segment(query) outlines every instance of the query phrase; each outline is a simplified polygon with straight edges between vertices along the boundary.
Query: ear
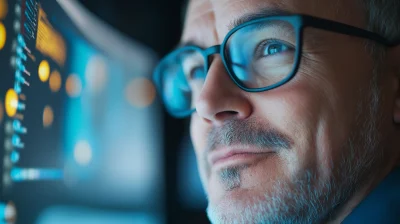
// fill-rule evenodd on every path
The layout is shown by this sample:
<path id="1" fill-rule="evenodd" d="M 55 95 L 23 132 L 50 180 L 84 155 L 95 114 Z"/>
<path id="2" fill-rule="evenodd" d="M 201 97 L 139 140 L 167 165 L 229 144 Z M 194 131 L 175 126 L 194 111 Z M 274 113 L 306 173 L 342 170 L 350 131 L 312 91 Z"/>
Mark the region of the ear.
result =
<path id="1" fill-rule="evenodd" d="M 387 50 L 387 60 L 389 71 L 393 85 L 393 92 L 394 96 L 393 109 L 394 107 L 393 115 L 393 119 L 396 125 L 400 125 L 400 44 L 399 46 L 393 47 Z"/>

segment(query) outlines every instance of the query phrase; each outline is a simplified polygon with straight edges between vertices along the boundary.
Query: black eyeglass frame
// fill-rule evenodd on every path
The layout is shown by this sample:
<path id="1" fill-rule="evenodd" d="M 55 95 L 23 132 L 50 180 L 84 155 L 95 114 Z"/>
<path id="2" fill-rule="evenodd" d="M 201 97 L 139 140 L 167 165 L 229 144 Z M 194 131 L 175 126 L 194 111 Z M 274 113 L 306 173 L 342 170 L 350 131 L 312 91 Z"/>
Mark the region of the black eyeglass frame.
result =
<path id="1" fill-rule="evenodd" d="M 294 14 L 296 15 L 269 16 L 249 21 L 234 28 L 226 35 L 222 44 L 213 46 L 205 49 L 192 45 L 179 48 L 169 54 L 165 57 L 161 61 L 155 70 L 153 78 L 156 86 L 162 96 L 162 99 L 165 101 L 162 89 L 162 73 L 161 69 L 165 63 L 167 63 L 170 58 L 174 57 L 180 53 L 185 51 L 192 50 L 196 51 L 204 57 L 204 71 L 207 73 L 210 66 L 208 58 L 214 54 L 220 54 L 224 65 L 230 77 L 238 87 L 247 92 L 261 92 L 270 90 L 281 86 L 290 81 L 295 75 L 299 69 L 303 44 L 303 36 L 304 28 L 311 27 L 333 32 L 358 37 L 368 39 L 379 43 L 387 47 L 392 47 L 400 44 L 400 40 L 392 42 L 378 34 L 357 27 L 334 21 L 303 14 Z M 270 21 L 272 20 L 276 20 L 289 22 L 295 30 L 296 34 L 296 41 L 297 45 L 295 55 L 295 61 L 293 69 L 289 75 L 284 79 L 277 83 L 266 87 L 258 88 L 248 88 L 243 85 L 239 79 L 235 76 L 231 66 L 228 65 L 225 49 L 228 41 L 233 34 L 244 27 L 257 23 Z M 173 116 L 177 118 L 182 118 L 191 115 L 196 109 L 192 109 L 185 111 L 175 111 L 166 104 L 167 111 Z"/>

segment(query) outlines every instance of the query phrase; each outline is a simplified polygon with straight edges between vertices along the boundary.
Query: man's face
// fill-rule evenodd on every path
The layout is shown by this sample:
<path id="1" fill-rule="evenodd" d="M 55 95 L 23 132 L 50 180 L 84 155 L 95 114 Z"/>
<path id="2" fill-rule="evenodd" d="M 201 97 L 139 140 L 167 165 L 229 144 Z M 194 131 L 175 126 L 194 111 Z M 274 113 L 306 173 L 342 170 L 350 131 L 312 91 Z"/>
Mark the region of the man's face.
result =
<path id="1" fill-rule="evenodd" d="M 196 111 L 191 118 L 191 136 L 195 147 L 201 178 L 209 200 L 208 214 L 212 222 L 232 223 L 235 219 L 239 223 L 259 223 L 263 222 L 292 223 L 297 221 L 310 223 L 327 218 L 334 208 L 354 193 L 355 187 L 362 186 L 375 169 L 381 165 L 381 155 L 388 142 L 382 135 L 391 136 L 393 132 L 391 113 L 391 105 L 380 102 L 381 96 L 388 96 L 388 102 L 393 102 L 391 79 L 377 78 L 376 64 L 365 48 L 365 40 L 358 38 L 307 27 L 304 32 L 304 43 L 300 68 L 292 80 L 280 87 L 269 91 L 254 93 L 245 92 L 235 85 L 227 73 L 219 55 L 211 57 L 207 78 L 195 102 Z M 277 9 L 324 18 L 363 28 L 366 26 L 364 11 L 358 1 L 302 0 L 192 0 L 189 5 L 182 42 L 193 42 L 205 48 L 222 43 L 233 21 L 241 17 L 270 9 Z"/>

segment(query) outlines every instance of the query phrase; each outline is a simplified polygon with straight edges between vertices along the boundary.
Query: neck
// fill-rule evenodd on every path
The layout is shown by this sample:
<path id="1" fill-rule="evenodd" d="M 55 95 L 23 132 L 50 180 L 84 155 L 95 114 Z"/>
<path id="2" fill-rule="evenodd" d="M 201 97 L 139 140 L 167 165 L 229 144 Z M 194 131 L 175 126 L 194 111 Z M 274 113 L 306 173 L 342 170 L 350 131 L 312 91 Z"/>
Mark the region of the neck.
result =
<path id="1" fill-rule="evenodd" d="M 334 218 L 327 222 L 327 224 L 331 224 L 342 223 L 345 219 L 362 201 L 373 189 L 377 187 L 382 180 L 391 172 L 394 167 L 395 166 L 388 166 L 384 169 L 382 169 L 374 175 L 370 176 L 371 177 L 369 181 L 367 182 L 359 189 L 357 191 L 343 206 L 340 206 L 339 210 L 335 212 Z"/>

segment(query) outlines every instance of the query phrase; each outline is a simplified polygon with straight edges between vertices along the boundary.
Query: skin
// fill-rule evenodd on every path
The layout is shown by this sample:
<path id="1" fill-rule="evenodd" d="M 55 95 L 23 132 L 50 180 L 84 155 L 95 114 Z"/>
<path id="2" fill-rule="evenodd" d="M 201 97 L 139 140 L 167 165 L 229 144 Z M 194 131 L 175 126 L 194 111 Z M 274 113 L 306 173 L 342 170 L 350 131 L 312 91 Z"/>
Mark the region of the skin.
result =
<path id="1" fill-rule="evenodd" d="M 325 222 L 340 223 L 362 200 L 400 161 L 399 139 L 400 105 L 399 82 L 400 70 L 399 65 L 400 51 L 398 47 L 387 49 L 384 59 L 379 64 L 366 50 L 364 39 L 308 28 L 305 32 L 305 37 L 301 66 L 294 79 L 279 88 L 259 93 L 248 93 L 237 87 L 229 77 L 219 55 L 214 55 L 203 87 L 197 95 L 195 103 L 196 111 L 191 118 L 191 135 L 197 157 L 201 178 L 209 200 L 208 215 L 213 223 L 256 223 L 283 222 L 286 217 L 308 214 L 313 211 L 319 214 L 308 215 L 309 220 L 299 219 L 291 222 Z M 261 8 L 276 8 L 333 20 L 362 28 L 366 28 L 365 13 L 357 1 L 302 0 L 192 0 L 189 5 L 181 42 L 193 42 L 197 45 L 205 48 L 222 43 L 232 21 L 244 15 L 258 12 Z M 274 149 L 274 156 L 261 156 L 243 160 L 235 165 L 213 166 L 207 158 L 210 151 L 210 141 L 228 132 L 228 125 L 230 133 L 236 136 L 243 136 L 255 129 L 259 130 L 272 129 L 290 138 L 290 149 Z M 329 198 L 325 202 L 320 194 L 315 196 L 316 208 L 284 210 L 278 209 L 292 203 L 291 199 L 285 196 L 291 193 L 304 196 L 305 200 L 310 199 L 306 190 L 302 191 L 300 187 L 311 187 L 311 192 L 319 192 Z M 226 145 L 220 144 L 216 150 L 220 148 L 250 148 L 255 147 L 250 141 L 243 145 L 237 142 Z M 266 194 L 281 199 L 275 211 L 269 210 Z M 311 181 L 306 183 L 306 173 L 311 173 Z M 261 219 L 255 216 L 261 211 L 265 214 Z M 258 202 L 263 209 L 251 207 Z M 244 218 L 240 215 L 246 211 L 249 217 Z M 282 219 L 273 219 L 274 215 Z M 295 185 L 296 180 L 301 184 Z"/>

